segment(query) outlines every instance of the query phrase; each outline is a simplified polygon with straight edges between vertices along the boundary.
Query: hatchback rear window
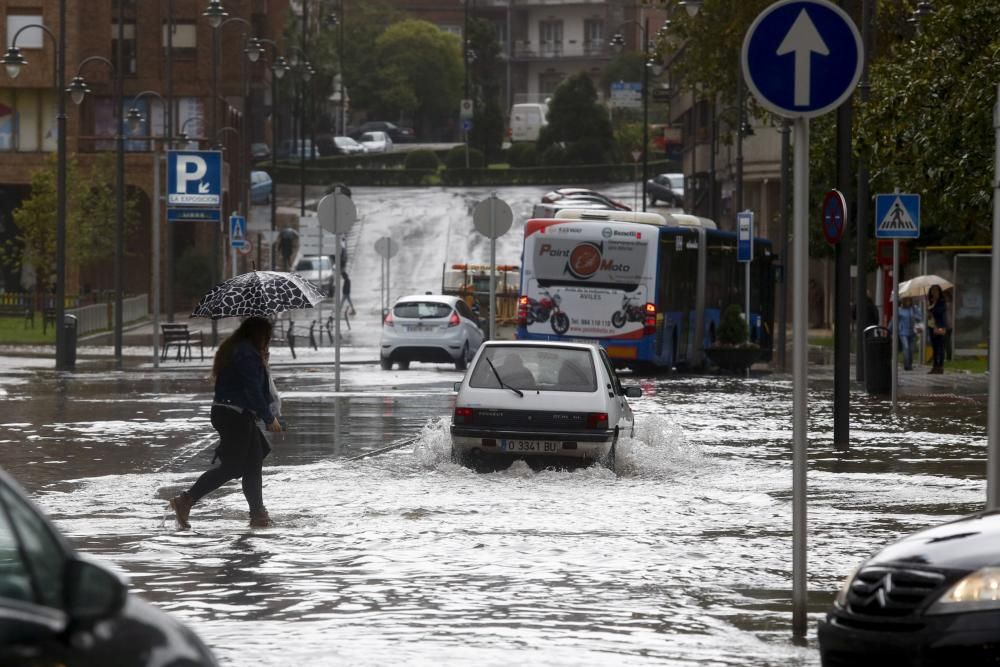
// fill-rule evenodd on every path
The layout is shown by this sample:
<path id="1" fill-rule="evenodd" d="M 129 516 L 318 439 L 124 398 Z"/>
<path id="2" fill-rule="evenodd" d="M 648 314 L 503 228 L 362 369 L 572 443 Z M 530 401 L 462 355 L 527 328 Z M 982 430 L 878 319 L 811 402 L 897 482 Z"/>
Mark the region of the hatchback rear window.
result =
<path id="1" fill-rule="evenodd" d="M 597 390 L 597 381 L 592 355 L 589 350 L 574 348 L 544 347 L 517 345 L 489 346 L 479 358 L 470 378 L 470 386 L 478 388 L 501 388 L 496 375 L 506 385 L 521 389 L 534 389 L 552 391 L 581 392 L 593 392 Z"/>
<path id="2" fill-rule="evenodd" d="M 329 258 L 322 258 L 322 261 L 318 258 L 313 258 L 311 259 L 303 259 L 298 262 L 295 269 L 297 271 L 317 271 L 321 269 L 325 271 L 332 271 L 332 264 Z"/>
<path id="3" fill-rule="evenodd" d="M 407 302 L 394 305 L 393 312 L 394 316 L 400 318 L 410 318 L 429 319 L 450 317 L 453 309 L 447 304 L 436 302 Z"/>

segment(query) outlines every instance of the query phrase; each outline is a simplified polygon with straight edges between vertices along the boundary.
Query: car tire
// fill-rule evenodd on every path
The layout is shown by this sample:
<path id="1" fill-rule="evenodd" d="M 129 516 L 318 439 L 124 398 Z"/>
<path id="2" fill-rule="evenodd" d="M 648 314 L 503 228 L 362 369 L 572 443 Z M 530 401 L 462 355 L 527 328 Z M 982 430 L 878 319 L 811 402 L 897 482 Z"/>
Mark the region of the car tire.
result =
<path id="1" fill-rule="evenodd" d="M 400 361 L 398 362 L 399 368 L 400 370 L 404 370 L 404 371 L 409 369 L 410 363 L 407 359 L 406 361 Z"/>
<path id="2" fill-rule="evenodd" d="M 471 357 L 468 341 L 464 345 L 459 358 L 456 359 L 455 364 L 456 370 L 461 371 L 465 371 L 471 358 Z"/>
<path id="3" fill-rule="evenodd" d="M 380 365 L 382 370 L 391 370 L 392 366 L 392 362 L 389 358 L 381 357 L 380 360 Z"/>
<path id="4" fill-rule="evenodd" d="M 614 438 L 610 449 L 604 459 L 603 465 L 613 473 L 617 474 L 616 469 L 616 451 L 619 432 L 616 427 Z"/>
<path id="5" fill-rule="evenodd" d="M 560 312 L 553 314 L 551 322 L 551 326 L 554 332 L 558 335 L 563 335 L 569 330 L 569 317 L 564 313 Z"/>

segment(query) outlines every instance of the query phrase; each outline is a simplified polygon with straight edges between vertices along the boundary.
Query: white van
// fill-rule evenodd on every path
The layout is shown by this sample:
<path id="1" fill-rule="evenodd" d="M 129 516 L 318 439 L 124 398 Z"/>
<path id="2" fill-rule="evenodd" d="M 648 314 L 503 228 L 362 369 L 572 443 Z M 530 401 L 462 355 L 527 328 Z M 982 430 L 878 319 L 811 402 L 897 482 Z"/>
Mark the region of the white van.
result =
<path id="1" fill-rule="evenodd" d="M 523 103 L 513 105 L 510 112 L 509 138 L 511 142 L 534 142 L 538 140 L 540 129 L 548 124 L 547 116 L 549 107 L 544 103 Z"/>

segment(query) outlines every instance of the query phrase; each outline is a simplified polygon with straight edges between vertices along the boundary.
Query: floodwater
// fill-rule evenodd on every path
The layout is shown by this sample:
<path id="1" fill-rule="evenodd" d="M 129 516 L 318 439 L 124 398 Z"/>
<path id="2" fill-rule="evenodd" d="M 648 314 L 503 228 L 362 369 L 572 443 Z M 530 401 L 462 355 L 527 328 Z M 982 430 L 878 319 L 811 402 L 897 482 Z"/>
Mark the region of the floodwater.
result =
<path id="1" fill-rule="evenodd" d="M 981 508 L 985 483 L 985 395 L 940 385 L 937 396 L 905 397 L 895 418 L 882 401 L 852 394 L 852 448 L 833 448 L 830 369 L 811 370 L 809 521 L 810 640 L 805 647 L 791 643 L 791 384 L 788 376 L 762 374 L 748 380 L 677 375 L 638 379 L 645 396 L 631 401 L 637 416 L 635 437 L 620 444 L 617 475 L 603 468 L 535 472 L 521 462 L 502 472 L 479 474 L 450 463 L 448 424 L 457 372 L 418 363 L 412 371 L 381 372 L 375 364 L 346 366 L 341 394 L 334 393 L 331 368 L 280 363 L 275 371 L 289 427 L 266 462 L 264 496 L 276 527 L 250 531 L 240 486 L 233 482 L 195 506 L 191 531 L 179 531 L 165 514 L 166 498 L 189 485 L 208 464 L 215 442 L 209 422 L 206 369 L 102 371 L 99 363 L 76 375 L 61 377 L 24 359 L 3 363 L 0 460 L 79 547 L 124 569 L 140 594 L 193 626 L 226 665 L 632 665 L 819 665 L 813 627 L 844 577 L 864 556 L 903 533 Z M 352 458 L 413 438 L 407 445 L 365 459 Z"/>

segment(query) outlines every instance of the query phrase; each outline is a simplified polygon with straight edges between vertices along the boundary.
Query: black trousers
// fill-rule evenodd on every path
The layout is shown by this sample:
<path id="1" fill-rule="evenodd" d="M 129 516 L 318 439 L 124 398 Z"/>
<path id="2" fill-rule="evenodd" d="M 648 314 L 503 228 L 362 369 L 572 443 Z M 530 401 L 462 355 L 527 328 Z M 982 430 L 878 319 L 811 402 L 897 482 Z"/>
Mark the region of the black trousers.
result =
<path id="1" fill-rule="evenodd" d="M 262 461 L 271 449 L 249 412 L 241 413 L 227 407 L 213 406 L 211 410 L 211 423 L 220 435 L 221 442 L 216 451 L 220 464 L 202 474 L 187 493 L 195 502 L 233 479 L 242 478 L 242 486 L 251 514 L 262 512 L 264 508 L 262 497 Z"/>
<path id="2" fill-rule="evenodd" d="M 945 360 L 945 334 L 938 335 L 932 333 L 930 337 L 933 351 L 933 365 L 936 367 L 942 367 Z"/>

